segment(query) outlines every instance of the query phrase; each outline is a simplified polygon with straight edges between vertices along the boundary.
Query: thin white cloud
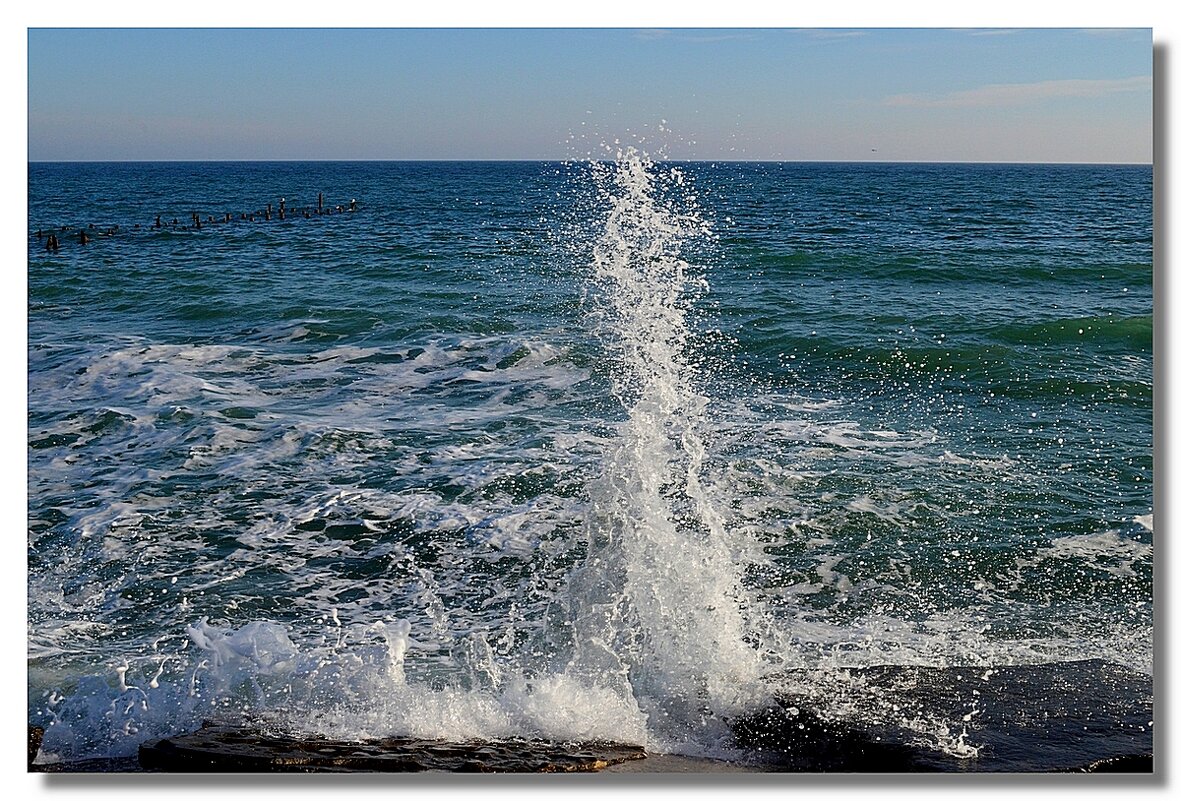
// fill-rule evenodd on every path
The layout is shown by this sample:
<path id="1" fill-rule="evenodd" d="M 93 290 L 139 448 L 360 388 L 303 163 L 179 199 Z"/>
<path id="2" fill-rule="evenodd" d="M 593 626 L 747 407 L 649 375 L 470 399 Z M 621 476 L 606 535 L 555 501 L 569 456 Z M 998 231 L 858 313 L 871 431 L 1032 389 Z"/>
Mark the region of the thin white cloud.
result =
<path id="1" fill-rule="evenodd" d="M 968 30 L 967 34 L 971 36 L 1002 36 L 1015 34 L 1020 32 L 1020 29 L 1010 28 L 989 28 L 985 29 L 980 29 Z"/>
<path id="2" fill-rule="evenodd" d="M 1151 76 L 1137 76 L 1123 79 L 1077 79 L 1055 80 L 1028 83 L 990 84 L 973 89 L 944 93 L 916 93 L 892 95 L 885 98 L 884 105 L 899 107 L 944 108 L 999 107 L 1027 105 L 1045 100 L 1060 98 L 1092 98 L 1121 93 L 1150 91 L 1152 83 Z"/>

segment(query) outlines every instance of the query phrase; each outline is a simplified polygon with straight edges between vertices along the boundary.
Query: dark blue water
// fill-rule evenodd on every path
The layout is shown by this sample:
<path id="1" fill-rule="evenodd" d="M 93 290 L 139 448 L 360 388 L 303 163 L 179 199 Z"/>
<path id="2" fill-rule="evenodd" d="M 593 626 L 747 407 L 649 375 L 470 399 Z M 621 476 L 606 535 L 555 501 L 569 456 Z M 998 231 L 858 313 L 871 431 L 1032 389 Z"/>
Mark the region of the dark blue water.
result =
<path id="1" fill-rule="evenodd" d="M 126 753 L 147 736 L 181 730 L 222 707 L 257 716 L 291 709 L 330 732 L 374 731 L 452 736 L 523 732 L 556 737 L 595 734 L 600 722 L 555 724 L 597 684 L 565 666 L 584 664 L 582 589 L 604 508 L 672 553 L 655 579 L 640 570 L 655 551 L 610 540 L 617 576 L 602 626 L 647 632 L 607 646 L 629 690 L 610 688 L 633 737 L 707 750 L 716 733 L 676 719 L 687 689 L 651 697 L 699 649 L 723 676 L 874 665 L 1016 665 L 1098 658 L 1152 673 L 1152 175 L 1150 166 L 693 163 L 643 165 L 655 184 L 647 203 L 620 205 L 634 181 L 612 195 L 586 164 L 440 162 L 32 164 L 29 168 L 29 637 L 31 722 L 52 723 L 45 748 L 64 757 Z M 646 259 L 684 265 L 655 329 L 610 305 Z M 645 617 L 646 584 L 657 599 L 715 584 L 734 614 L 711 629 L 716 602 L 705 597 L 690 633 Z M 667 328 L 671 368 L 663 372 L 619 344 L 663 337 Z M 957 722 L 936 745 L 962 751 L 972 729 Z M 656 478 L 652 506 L 641 478 L 679 464 L 683 479 Z M 642 417 L 646 387 L 675 399 Z M 697 675 L 701 697 L 722 704 L 707 675 Z M 674 237 L 654 222 L 665 212 L 682 227 Z M 44 250 L 46 231 L 58 233 L 60 251 Z M 726 558 L 695 558 L 697 542 Z"/>

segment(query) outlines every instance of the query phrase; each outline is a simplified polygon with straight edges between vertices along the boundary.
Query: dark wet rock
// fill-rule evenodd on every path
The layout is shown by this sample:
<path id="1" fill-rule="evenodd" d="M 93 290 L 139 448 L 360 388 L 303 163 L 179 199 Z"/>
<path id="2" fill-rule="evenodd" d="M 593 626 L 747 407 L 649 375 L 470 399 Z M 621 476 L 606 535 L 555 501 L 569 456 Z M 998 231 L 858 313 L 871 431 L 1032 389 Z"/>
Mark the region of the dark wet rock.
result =
<path id="1" fill-rule="evenodd" d="M 558 743 L 529 740 L 478 741 L 461 743 L 394 738 L 349 742 L 302 735 L 286 735 L 230 725 L 208 723 L 197 732 L 147 743 L 139 749 L 140 764 L 147 770 L 182 772 L 410 772 L 433 771 L 499 773 L 576 772 L 597 771 L 614 764 L 646 757 L 643 747 L 611 743 Z"/>
<path id="2" fill-rule="evenodd" d="M 1056 772 L 1152 772 L 1152 677 L 1109 663 L 1091 660 L 1047 665 L 937 669 L 914 666 L 893 666 L 853 669 L 828 677 L 818 689 L 782 696 L 773 707 L 731 722 L 736 742 L 771 770 L 817 772 Z M 931 733 L 913 725 L 915 720 L 946 721 L 951 739 L 962 734 L 962 746 L 978 749 L 970 757 L 966 748 L 957 755 L 935 747 Z M 847 690 L 838 713 L 826 711 L 823 689 L 842 685 Z M 808 687 L 808 674 L 787 675 L 788 686 Z"/>
<path id="3" fill-rule="evenodd" d="M 1070 772 L 1095 773 L 1153 773 L 1153 755 L 1133 755 L 1100 760 L 1084 767 Z"/>
<path id="4" fill-rule="evenodd" d="M 731 724 L 736 744 L 751 752 L 752 758 L 763 764 L 768 770 L 810 772 L 909 772 L 923 769 L 916 762 L 917 750 L 899 741 L 883 740 L 879 734 L 835 720 L 827 719 L 784 699 L 780 705 L 740 719 Z"/>
<path id="5" fill-rule="evenodd" d="M 28 749 L 27 762 L 29 770 L 34 770 L 33 763 L 39 752 L 44 733 L 43 727 L 29 725 L 28 730 Z"/>

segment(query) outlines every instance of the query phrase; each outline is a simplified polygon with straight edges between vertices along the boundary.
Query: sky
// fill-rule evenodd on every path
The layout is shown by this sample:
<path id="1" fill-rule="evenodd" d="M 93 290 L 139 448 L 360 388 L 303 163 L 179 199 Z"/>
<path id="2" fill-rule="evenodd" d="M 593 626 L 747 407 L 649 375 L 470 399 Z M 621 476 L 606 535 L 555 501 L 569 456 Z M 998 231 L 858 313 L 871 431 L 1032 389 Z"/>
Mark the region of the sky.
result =
<path id="1" fill-rule="evenodd" d="M 1152 31 L 1146 28 L 1084 29 L 1018 28 L 384 28 L 203 29 L 183 28 L 69 29 L 28 28 L 28 160 L 567 159 L 595 155 L 618 138 L 669 158 L 781 160 L 1087 162 L 1152 162 Z"/>

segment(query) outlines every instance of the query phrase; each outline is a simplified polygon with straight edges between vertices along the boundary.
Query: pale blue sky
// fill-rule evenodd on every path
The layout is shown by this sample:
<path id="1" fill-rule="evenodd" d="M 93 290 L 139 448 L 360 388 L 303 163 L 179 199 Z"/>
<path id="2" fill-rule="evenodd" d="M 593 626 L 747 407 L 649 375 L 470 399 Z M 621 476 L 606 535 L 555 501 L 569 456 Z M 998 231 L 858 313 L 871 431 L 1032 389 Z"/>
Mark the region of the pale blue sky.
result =
<path id="1" fill-rule="evenodd" d="M 561 159 L 592 154 L 600 142 L 641 132 L 668 157 L 712 159 L 1151 162 L 1152 154 L 1152 37 L 1148 29 L 801 29 L 384 29 L 33 29 L 29 31 L 29 159 L 34 160 L 287 159 Z"/>

